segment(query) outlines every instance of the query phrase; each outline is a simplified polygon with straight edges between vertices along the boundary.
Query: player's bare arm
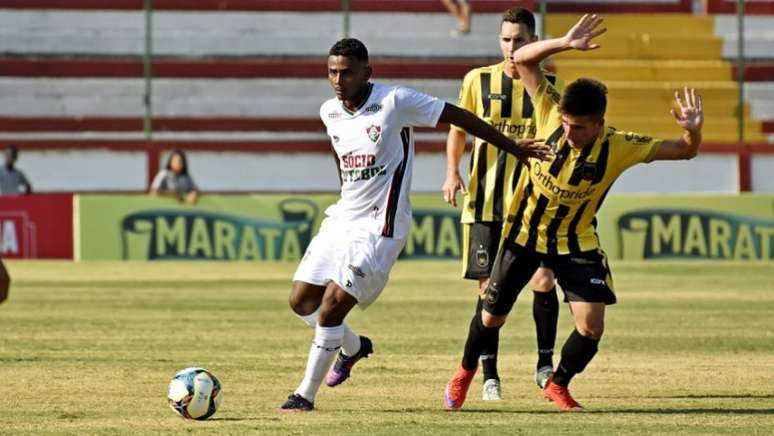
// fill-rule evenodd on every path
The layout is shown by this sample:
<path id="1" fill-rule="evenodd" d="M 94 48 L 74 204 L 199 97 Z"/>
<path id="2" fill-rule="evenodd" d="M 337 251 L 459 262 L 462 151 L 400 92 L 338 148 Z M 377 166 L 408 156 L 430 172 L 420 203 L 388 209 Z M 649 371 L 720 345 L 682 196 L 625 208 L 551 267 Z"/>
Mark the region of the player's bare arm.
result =
<path id="1" fill-rule="evenodd" d="M 683 130 L 683 134 L 680 138 L 673 140 L 666 140 L 661 143 L 653 158 L 655 160 L 670 160 L 693 159 L 697 154 L 702 138 L 701 130 L 703 126 L 704 117 L 701 96 L 697 94 L 694 88 L 685 87 L 683 90 L 683 97 L 681 98 L 679 91 L 675 91 L 675 101 L 677 108 L 670 111 L 676 122 Z"/>
<path id="2" fill-rule="evenodd" d="M 465 184 L 459 172 L 459 164 L 464 151 L 466 137 L 465 133 L 454 129 L 450 129 L 447 139 L 446 147 L 447 163 L 447 169 L 446 178 L 442 187 L 443 195 L 445 201 L 455 207 L 457 206 L 456 197 L 456 192 L 466 193 L 466 189 Z"/>
<path id="3" fill-rule="evenodd" d="M 546 160 L 550 158 L 552 152 L 548 146 L 544 144 L 542 139 L 527 139 L 511 140 L 505 136 L 496 129 L 470 112 L 452 104 L 446 103 L 438 121 L 453 124 L 462 128 L 469 133 L 507 152 L 512 154 L 522 161 L 526 161 L 527 158 L 536 158 L 542 160 Z"/>
<path id="4" fill-rule="evenodd" d="M 593 39 L 605 32 L 607 28 L 600 28 L 603 18 L 594 14 L 585 14 L 563 37 L 539 41 L 526 45 L 513 53 L 513 59 L 525 88 L 530 96 L 534 97 L 536 91 L 543 78 L 543 73 L 540 68 L 540 63 L 549 56 L 563 51 L 574 50 L 586 51 L 600 48 L 599 44 L 591 42 Z"/>

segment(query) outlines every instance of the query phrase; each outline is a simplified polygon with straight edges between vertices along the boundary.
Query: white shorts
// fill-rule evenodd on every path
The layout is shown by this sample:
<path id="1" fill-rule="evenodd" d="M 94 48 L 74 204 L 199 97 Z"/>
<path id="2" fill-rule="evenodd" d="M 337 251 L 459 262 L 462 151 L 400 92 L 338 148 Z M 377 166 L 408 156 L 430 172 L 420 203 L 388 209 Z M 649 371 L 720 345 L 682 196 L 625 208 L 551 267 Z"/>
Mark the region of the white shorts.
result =
<path id="1" fill-rule="evenodd" d="M 332 281 L 357 300 L 360 307 L 365 308 L 376 300 L 386 285 L 390 271 L 405 244 L 405 240 L 384 237 L 380 234 L 363 229 L 353 228 L 326 218 L 321 225 L 320 229 L 309 245 L 292 279 L 320 286 L 325 286 Z"/>

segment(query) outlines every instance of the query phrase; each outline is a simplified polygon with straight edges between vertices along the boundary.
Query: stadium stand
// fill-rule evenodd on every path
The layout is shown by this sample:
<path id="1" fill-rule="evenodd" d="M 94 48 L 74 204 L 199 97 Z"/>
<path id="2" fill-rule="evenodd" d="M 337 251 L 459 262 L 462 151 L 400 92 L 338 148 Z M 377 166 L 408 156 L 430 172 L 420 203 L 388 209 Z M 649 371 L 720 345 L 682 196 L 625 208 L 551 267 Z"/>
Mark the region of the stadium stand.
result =
<path id="1" fill-rule="evenodd" d="M 220 143 L 223 149 L 258 151 L 288 149 L 325 151 L 328 143 L 317 115 L 320 102 L 330 97 L 324 75 L 324 54 L 342 30 L 339 1 L 156 0 L 154 18 L 154 139 L 181 142 L 197 148 Z M 138 150 L 149 149 L 142 139 L 142 82 L 143 18 L 140 0 L 112 1 L 0 0 L 0 138 L 32 147 L 80 145 Z M 633 128 L 659 136 L 675 135 L 668 108 L 675 88 L 686 83 L 700 88 L 707 103 L 706 142 L 735 142 L 738 87 L 735 82 L 736 18 L 728 14 L 728 1 L 706 1 L 707 11 L 721 15 L 691 14 L 692 1 L 665 0 L 648 2 L 550 2 L 546 30 L 563 31 L 577 18 L 577 11 L 593 10 L 625 12 L 606 15 L 609 31 L 601 40 L 604 51 L 559 57 L 554 66 L 567 80 L 583 75 L 601 78 L 610 88 L 609 120 L 620 129 Z M 352 4 L 352 35 L 365 40 L 372 53 L 377 78 L 387 82 L 400 82 L 454 102 L 462 75 L 470 68 L 498 58 L 498 48 L 491 32 L 499 21 L 499 12 L 514 2 L 477 1 L 471 36 L 449 38 L 450 19 L 438 0 L 385 2 L 356 0 Z M 756 62 L 747 65 L 746 106 L 745 140 L 754 143 L 774 138 L 774 57 L 772 10 L 758 5 L 747 19 L 746 57 Z M 442 150 L 443 129 L 421 131 L 419 150 Z M 165 148 L 151 144 L 149 175 L 155 173 L 154 162 Z M 521 3 L 535 9 L 535 1 Z"/>

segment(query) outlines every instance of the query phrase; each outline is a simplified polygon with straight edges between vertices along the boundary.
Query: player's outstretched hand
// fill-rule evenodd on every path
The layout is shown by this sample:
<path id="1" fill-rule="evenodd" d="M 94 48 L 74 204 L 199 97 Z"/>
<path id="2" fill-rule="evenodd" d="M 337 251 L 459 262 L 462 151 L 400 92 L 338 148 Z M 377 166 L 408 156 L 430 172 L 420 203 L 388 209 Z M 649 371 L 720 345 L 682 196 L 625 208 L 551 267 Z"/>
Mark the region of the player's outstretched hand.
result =
<path id="1" fill-rule="evenodd" d="M 595 14 L 585 14 L 567 33 L 564 37 L 568 46 L 574 49 L 583 51 L 596 49 L 600 47 L 599 44 L 591 42 L 592 39 L 606 32 L 607 28 L 598 28 L 603 19 Z"/>
<path id="2" fill-rule="evenodd" d="M 464 182 L 458 173 L 456 172 L 452 174 L 448 174 L 443 184 L 442 188 L 444 199 L 447 203 L 455 207 L 457 206 L 456 195 L 458 191 L 462 194 L 466 194 L 466 190 Z"/>
<path id="3" fill-rule="evenodd" d="M 681 99 L 679 91 L 675 91 L 675 99 L 678 109 L 669 110 L 679 126 L 688 131 L 693 132 L 700 131 L 703 125 L 703 110 L 701 97 L 696 92 L 694 88 L 684 87 L 684 97 Z"/>
<path id="4" fill-rule="evenodd" d="M 550 159 L 553 154 L 551 148 L 545 144 L 544 139 L 519 139 L 514 141 L 517 147 L 516 157 L 521 161 L 526 163 L 527 158 L 535 158 L 544 161 Z"/>

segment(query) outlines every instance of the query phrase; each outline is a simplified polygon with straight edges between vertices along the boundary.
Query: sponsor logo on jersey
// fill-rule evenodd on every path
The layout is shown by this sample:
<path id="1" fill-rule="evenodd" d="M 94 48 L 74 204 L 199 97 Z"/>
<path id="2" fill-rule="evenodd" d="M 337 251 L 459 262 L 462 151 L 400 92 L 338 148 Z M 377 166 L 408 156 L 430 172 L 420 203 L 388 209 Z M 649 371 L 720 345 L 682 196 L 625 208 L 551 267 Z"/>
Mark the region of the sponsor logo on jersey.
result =
<path id="1" fill-rule="evenodd" d="M 596 285 L 600 285 L 604 286 L 606 285 L 605 280 L 596 278 L 591 278 L 590 281 L 591 284 Z"/>
<path id="2" fill-rule="evenodd" d="M 335 144 L 339 142 L 340 140 L 340 138 L 336 135 L 332 135 L 332 142 Z"/>
<path id="3" fill-rule="evenodd" d="M 348 268 L 348 269 L 353 272 L 356 276 L 363 278 L 367 277 L 366 276 L 366 273 L 359 267 L 357 267 L 349 263 Z"/>
<path id="4" fill-rule="evenodd" d="M 375 164 L 376 156 L 373 154 L 355 154 L 349 153 L 342 156 L 341 159 L 342 166 L 345 168 L 360 168 L 372 166 Z"/>
<path id="5" fill-rule="evenodd" d="M 535 124 L 514 123 L 508 122 L 511 120 L 502 120 L 496 123 L 490 120 L 490 124 L 496 129 L 502 133 L 511 137 L 517 137 L 521 138 L 526 137 L 534 137 L 537 132 L 537 128 Z"/>
<path id="6" fill-rule="evenodd" d="M 643 136 L 630 132 L 625 134 L 625 140 L 633 144 L 642 145 L 650 143 L 654 139 L 649 136 Z"/>
<path id="7" fill-rule="evenodd" d="M 335 111 L 327 114 L 327 117 L 330 119 L 337 119 L 342 117 L 343 115 L 343 113 L 341 112 Z"/>
<path id="8" fill-rule="evenodd" d="M 376 142 L 379 140 L 381 133 L 381 127 L 376 125 L 370 125 L 366 130 L 366 132 L 368 136 L 371 141 Z"/>
<path id="9" fill-rule="evenodd" d="M 492 100 L 498 100 L 503 101 L 507 99 L 507 96 L 503 94 L 499 94 L 491 93 L 487 95 L 487 99 Z"/>
<path id="10" fill-rule="evenodd" d="M 367 107 L 364 111 L 364 112 L 369 113 L 376 113 L 382 110 L 383 106 L 381 104 L 377 103 L 373 103 L 373 104 Z"/>
<path id="11" fill-rule="evenodd" d="M 553 177 L 547 172 L 542 171 L 541 165 L 533 165 L 532 179 L 537 181 L 544 188 L 559 199 L 568 200 L 583 200 L 592 196 L 595 192 L 595 187 L 590 187 L 587 189 L 573 189 L 569 186 L 565 188 L 559 186 L 554 183 L 555 178 Z M 584 172 L 583 174 L 585 179 L 586 168 L 583 168 Z M 596 173 L 596 166 L 594 165 L 593 173 Z"/>

